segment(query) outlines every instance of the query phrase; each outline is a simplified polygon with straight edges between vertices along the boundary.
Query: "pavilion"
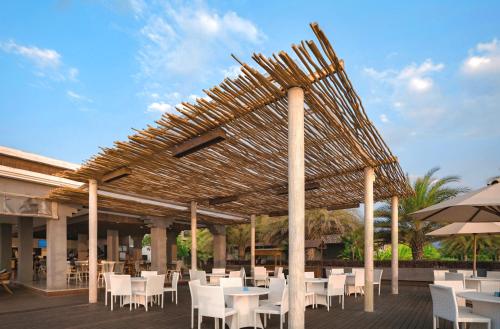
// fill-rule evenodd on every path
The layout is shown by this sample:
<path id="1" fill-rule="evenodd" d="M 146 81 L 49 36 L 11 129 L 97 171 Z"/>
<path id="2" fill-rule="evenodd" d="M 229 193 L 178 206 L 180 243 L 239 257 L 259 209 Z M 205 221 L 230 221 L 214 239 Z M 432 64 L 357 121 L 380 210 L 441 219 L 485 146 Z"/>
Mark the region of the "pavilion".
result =
<path id="1" fill-rule="evenodd" d="M 200 98 L 194 104 L 184 103 L 177 108 L 181 115 L 166 113 L 155 125 L 139 131 L 124 142 L 116 142 L 114 148 L 106 148 L 79 168 L 63 175 L 67 179 L 87 183 L 81 187 L 61 187 L 51 192 L 51 200 L 88 205 L 89 262 L 90 266 L 89 303 L 97 303 L 97 239 L 98 209 L 110 209 L 148 217 L 162 236 L 173 218 L 183 218 L 191 222 L 192 246 L 192 268 L 196 268 L 196 229 L 198 221 L 220 226 L 250 221 L 252 228 L 252 269 L 255 261 L 255 216 L 263 214 L 289 216 L 289 281 L 290 301 L 289 328 L 304 328 L 304 297 L 305 290 L 304 277 L 304 210 L 314 208 L 340 209 L 356 207 L 364 202 L 365 240 L 365 311 L 373 312 L 373 205 L 375 201 L 392 199 L 392 250 L 397 250 L 398 198 L 412 193 L 398 162 L 368 117 L 344 69 L 344 62 L 338 58 L 326 36 L 316 23 L 310 25 L 318 41 L 303 41 L 292 47 L 295 58 L 283 51 L 269 57 L 259 54 L 252 55 L 257 69 L 241 61 L 241 75 L 234 79 L 226 79 L 219 85 L 204 91 L 209 98 Z M 392 293 L 398 293 L 397 253 L 393 253 L 392 267 Z"/>

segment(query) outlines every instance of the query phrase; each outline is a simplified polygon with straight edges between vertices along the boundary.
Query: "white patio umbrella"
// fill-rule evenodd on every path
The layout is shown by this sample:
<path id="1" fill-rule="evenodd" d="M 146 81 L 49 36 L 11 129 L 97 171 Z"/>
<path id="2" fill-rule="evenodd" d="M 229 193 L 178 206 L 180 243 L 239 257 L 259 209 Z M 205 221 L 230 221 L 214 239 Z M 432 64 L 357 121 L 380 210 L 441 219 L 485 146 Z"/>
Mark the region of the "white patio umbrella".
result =
<path id="1" fill-rule="evenodd" d="M 500 180 L 496 179 L 485 187 L 460 195 L 456 197 L 440 203 L 415 212 L 410 215 L 416 220 L 426 220 L 436 222 L 500 222 Z"/>
<path id="2" fill-rule="evenodd" d="M 473 275 L 476 276 L 477 274 L 476 268 L 477 256 L 477 235 L 490 234 L 500 234 L 500 222 L 469 223 L 456 222 L 445 226 L 426 234 L 428 235 L 435 236 L 460 235 L 473 235 Z"/>

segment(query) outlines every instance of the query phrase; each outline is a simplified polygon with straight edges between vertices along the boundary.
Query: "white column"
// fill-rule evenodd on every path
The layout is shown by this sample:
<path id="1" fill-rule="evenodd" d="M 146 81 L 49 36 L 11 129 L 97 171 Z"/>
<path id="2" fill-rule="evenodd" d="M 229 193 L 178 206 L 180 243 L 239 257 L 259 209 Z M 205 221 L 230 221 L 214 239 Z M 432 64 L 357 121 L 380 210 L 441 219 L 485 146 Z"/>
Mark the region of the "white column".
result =
<path id="1" fill-rule="evenodd" d="M 0 269 L 6 268 L 9 273 L 11 270 L 12 245 L 12 224 L 0 224 Z"/>
<path id="2" fill-rule="evenodd" d="M 97 181 L 92 179 L 89 182 L 89 303 L 97 303 L 97 257 L 98 225 L 97 192 Z"/>
<path id="3" fill-rule="evenodd" d="M 33 281 L 33 218 L 23 217 L 18 219 L 18 265 L 17 280 L 23 283 L 29 283 Z"/>
<path id="4" fill-rule="evenodd" d="M 398 196 L 393 196 L 391 200 L 391 207 L 392 211 L 391 222 L 391 230 L 392 258 L 391 262 L 392 284 L 392 294 L 398 294 L 398 278 L 399 274 L 398 261 Z"/>
<path id="5" fill-rule="evenodd" d="M 50 289 L 65 288 L 67 284 L 66 278 L 67 258 L 67 218 L 72 213 L 71 208 L 63 205 L 58 205 L 58 219 L 51 219 L 47 220 L 46 228 L 47 252 L 47 288 Z"/>
<path id="6" fill-rule="evenodd" d="M 214 268 L 226 268 L 226 225 L 213 225 L 209 227 L 213 237 L 213 250 Z"/>
<path id="7" fill-rule="evenodd" d="M 151 229 L 151 266 L 152 270 L 156 270 L 161 274 L 166 273 L 167 255 L 167 238 L 166 225 L 156 224 Z"/>
<path id="8" fill-rule="evenodd" d="M 288 328 L 293 329 L 303 329 L 305 324 L 304 319 L 305 289 L 304 275 L 305 265 L 305 254 L 304 243 L 305 235 L 304 218 L 305 214 L 304 169 L 304 93 L 302 88 L 294 87 L 288 90 L 288 193 L 289 227 L 289 317 Z"/>
<path id="9" fill-rule="evenodd" d="M 107 230 L 107 260 L 110 261 L 119 261 L 119 232 L 116 230 Z"/>
<path id="10" fill-rule="evenodd" d="M 251 228 L 250 232 L 251 246 L 251 265 L 250 263 L 251 269 L 251 276 L 255 275 L 254 274 L 255 262 L 255 242 L 256 244 L 255 237 L 255 231 L 256 221 L 256 217 L 255 215 L 251 215 Z"/>
<path id="11" fill-rule="evenodd" d="M 364 171 L 364 183 L 365 187 L 364 204 L 364 223 L 365 227 L 364 254 L 365 276 L 365 287 L 364 308 L 365 312 L 373 312 L 374 308 L 373 278 L 373 269 L 374 265 L 373 260 L 373 249 L 374 231 L 373 208 L 373 185 L 375 177 L 373 168 L 367 167 Z"/>
<path id="12" fill-rule="evenodd" d="M 197 242 L 196 238 L 197 228 L 197 203 L 193 201 L 192 203 L 191 201 L 191 269 L 196 271 L 197 267 Z"/>

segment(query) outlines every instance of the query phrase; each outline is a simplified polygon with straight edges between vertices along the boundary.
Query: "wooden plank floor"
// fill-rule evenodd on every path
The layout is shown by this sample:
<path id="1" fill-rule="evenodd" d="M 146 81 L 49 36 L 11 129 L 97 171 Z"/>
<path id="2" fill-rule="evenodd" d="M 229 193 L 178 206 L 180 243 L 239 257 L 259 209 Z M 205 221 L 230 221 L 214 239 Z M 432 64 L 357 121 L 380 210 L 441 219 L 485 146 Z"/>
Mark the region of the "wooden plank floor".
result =
<path id="1" fill-rule="evenodd" d="M 38 295 L 25 288 L 14 288 L 15 295 L 10 296 L 0 290 L 0 327 L 12 329 L 21 328 L 97 328 L 108 329 L 139 328 L 143 329 L 150 328 L 190 328 L 190 301 L 189 292 L 186 286 L 180 286 L 179 305 L 172 304 L 168 299 L 164 309 L 156 307 L 146 313 L 143 308 L 130 312 L 128 308 L 116 309 L 112 312 L 103 305 L 101 290 L 100 303 L 92 305 L 86 303 L 87 295 L 71 296 L 49 297 Z M 432 308 L 430 294 L 427 286 L 418 286 L 404 285 L 400 286 L 400 294 L 396 296 L 389 293 L 389 283 L 383 283 L 382 295 L 375 298 L 375 313 L 363 313 L 363 297 L 346 296 L 344 311 L 337 302 L 329 312 L 323 307 L 313 310 L 308 308 L 306 312 L 306 328 L 316 329 L 329 328 L 360 328 L 364 329 L 375 328 L 432 328 L 431 316 Z M 277 317 L 272 317 L 268 324 L 268 328 L 279 328 L 279 322 Z M 202 328 L 214 328 L 214 321 L 207 318 L 202 324 Z M 450 324 L 443 322 L 439 328 L 451 328 Z"/>

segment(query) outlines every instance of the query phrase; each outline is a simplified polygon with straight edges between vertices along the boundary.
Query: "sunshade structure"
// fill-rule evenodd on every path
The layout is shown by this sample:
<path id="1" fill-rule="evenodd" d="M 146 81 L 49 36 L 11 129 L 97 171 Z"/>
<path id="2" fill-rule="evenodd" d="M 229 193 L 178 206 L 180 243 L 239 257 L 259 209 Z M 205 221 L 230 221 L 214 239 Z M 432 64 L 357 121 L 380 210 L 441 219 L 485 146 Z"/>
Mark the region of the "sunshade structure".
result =
<path id="1" fill-rule="evenodd" d="M 495 222 L 500 221 L 500 185 L 499 180 L 494 180 L 487 186 L 471 192 L 460 195 L 456 197 L 413 213 L 413 218 L 417 220 L 425 220 L 437 222 Z"/>
<path id="2" fill-rule="evenodd" d="M 225 79 L 220 85 L 204 91 L 209 99 L 198 99 L 194 104 L 184 103 L 177 108 L 181 115 L 166 113 L 155 125 L 139 131 L 125 142 L 116 142 L 114 148 L 107 148 L 84 164 L 78 171 L 65 175 L 74 180 L 91 182 L 90 209 L 95 201 L 101 206 L 147 214 L 152 209 L 150 204 L 128 200 L 124 205 L 122 197 L 97 198 L 97 183 L 100 192 L 105 191 L 161 202 L 183 205 L 183 210 L 165 207 L 165 216 L 170 216 L 172 211 L 185 214 L 190 210 L 193 225 L 200 207 L 246 220 L 260 214 L 278 215 L 289 214 L 290 236 L 289 266 L 291 270 L 290 293 L 290 322 L 297 328 L 303 327 L 303 293 L 304 243 L 304 208 L 327 207 L 331 209 L 352 208 L 364 201 L 367 220 L 367 248 L 373 248 L 373 201 L 409 195 L 411 191 L 396 158 L 391 152 L 366 114 L 361 102 L 345 72 L 343 63 L 336 55 L 330 43 L 317 24 L 311 24 L 318 41 L 304 41 L 292 47 L 295 58 L 283 51 L 270 57 L 259 54 L 252 55 L 259 68 L 241 62 L 241 75 L 234 79 Z M 53 192 L 52 197 L 56 200 L 86 202 L 87 190 L 64 188 Z M 206 214 L 205 221 L 220 220 L 220 215 Z M 367 271 L 368 283 L 372 282 L 372 272 Z M 367 298 L 367 302 L 373 309 L 373 299 Z"/>
<path id="3" fill-rule="evenodd" d="M 473 235 L 473 271 L 475 277 L 477 270 L 476 266 L 477 260 L 477 235 L 494 234 L 500 234 L 500 222 L 469 223 L 463 223 L 457 222 L 445 226 L 429 233 L 426 235 L 435 236 L 464 235 Z"/>

